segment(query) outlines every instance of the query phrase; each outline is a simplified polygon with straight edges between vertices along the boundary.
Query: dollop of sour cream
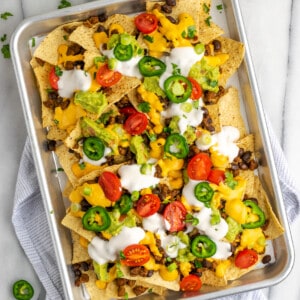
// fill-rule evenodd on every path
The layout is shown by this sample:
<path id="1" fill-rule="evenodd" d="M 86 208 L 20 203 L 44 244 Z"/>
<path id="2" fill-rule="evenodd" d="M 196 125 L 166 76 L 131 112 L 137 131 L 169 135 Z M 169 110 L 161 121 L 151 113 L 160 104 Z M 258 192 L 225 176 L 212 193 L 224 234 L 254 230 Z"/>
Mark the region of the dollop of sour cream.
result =
<path id="1" fill-rule="evenodd" d="M 85 91 L 86 91 L 90 88 L 92 81 L 91 77 L 89 73 L 83 70 L 77 69 L 73 69 L 75 70 L 64 70 L 58 81 L 58 95 L 64 98 L 71 98 L 74 92 L 78 90 Z"/>
<path id="2" fill-rule="evenodd" d="M 126 61 L 121 61 L 117 60 L 116 67 L 115 65 L 114 71 L 117 71 L 124 75 L 132 77 L 136 77 L 140 79 L 143 77 L 139 71 L 138 64 L 139 60 L 143 57 L 139 56 L 133 56 L 132 58 Z M 101 52 L 110 59 L 113 58 L 115 58 L 113 49 L 107 50 L 105 50 L 101 49 Z"/>
<path id="3" fill-rule="evenodd" d="M 98 237 L 94 237 L 91 242 L 88 246 L 88 252 L 90 257 L 98 263 L 101 264 L 116 260 L 119 254 L 123 249 L 132 244 L 138 244 L 145 236 L 145 232 L 142 228 L 138 227 L 133 227 L 131 228 L 124 226 L 118 235 L 113 237 L 108 241 L 106 241 Z"/>
<path id="4" fill-rule="evenodd" d="M 148 217 L 143 218 L 142 222 L 143 228 L 147 231 L 149 231 L 155 233 L 163 231 L 167 229 L 165 225 L 165 220 L 162 215 L 158 213 L 154 213 L 154 214 Z"/>
<path id="5" fill-rule="evenodd" d="M 163 58 L 164 63 L 165 62 L 166 66 L 166 70 L 161 76 L 159 82 L 160 87 L 163 89 L 163 85 L 165 80 L 169 77 L 173 75 L 174 67 L 175 66 L 177 67 L 176 68 L 180 70 L 180 74 L 184 76 L 188 76 L 191 67 L 197 62 L 201 60 L 204 54 L 205 53 L 198 54 L 195 52 L 194 47 L 176 47 L 171 50 L 170 55 Z"/>
<path id="6" fill-rule="evenodd" d="M 137 164 L 132 164 L 134 165 L 125 165 L 120 167 L 118 171 L 118 173 L 120 176 L 122 187 L 126 189 L 131 193 L 134 191 L 139 191 L 142 189 L 157 185 L 159 183 L 160 179 L 156 177 L 154 177 L 155 169 L 156 168 L 152 168 L 151 173 L 152 174 L 142 174 L 140 171 L 141 166 Z"/>
<path id="7" fill-rule="evenodd" d="M 236 141 L 239 139 L 240 135 L 239 131 L 236 127 L 230 126 L 223 126 L 220 132 L 213 135 L 211 135 L 210 140 L 211 141 L 207 142 L 207 139 L 200 138 L 196 140 L 196 145 L 199 149 L 203 151 L 207 150 L 211 147 L 214 147 L 214 151 L 215 150 L 219 153 L 227 157 L 228 157 L 229 162 L 232 162 L 236 156 L 237 156 L 239 151 L 239 147 L 236 145 Z"/>
<path id="8" fill-rule="evenodd" d="M 201 208 L 205 207 L 204 206 L 203 202 L 199 201 L 195 196 L 194 190 L 196 186 L 200 181 L 189 179 L 188 183 L 185 185 L 182 191 L 182 194 L 188 203 L 189 205 L 194 206 Z"/>
<path id="9" fill-rule="evenodd" d="M 186 131 L 187 127 L 187 126 L 191 126 L 195 127 L 197 126 L 202 122 L 203 118 L 203 110 L 202 110 L 200 105 L 197 107 L 195 107 L 195 101 L 189 99 L 183 103 L 171 103 L 166 110 L 161 113 L 162 117 L 166 118 L 170 118 L 174 116 L 178 116 L 180 118 L 178 122 L 178 126 L 181 134 L 182 134 Z M 189 107 L 189 109 L 188 110 L 185 108 Z"/>

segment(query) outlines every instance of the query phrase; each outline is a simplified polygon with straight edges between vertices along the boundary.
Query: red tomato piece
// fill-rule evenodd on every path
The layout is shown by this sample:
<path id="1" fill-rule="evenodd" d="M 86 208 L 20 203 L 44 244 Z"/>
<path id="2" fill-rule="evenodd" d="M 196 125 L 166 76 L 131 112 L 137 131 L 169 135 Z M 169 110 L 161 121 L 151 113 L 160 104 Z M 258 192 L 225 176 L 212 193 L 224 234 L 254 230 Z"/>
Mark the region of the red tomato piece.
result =
<path id="1" fill-rule="evenodd" d="M 148 125 L 148 119 L 146 115 L 143 113 L 138 112 L 131 114 L 126 120 L 124 124 L 124 128 L 128 133 L 132 135 L 136 135 L 140 134 L 144 132 Z"/>
<path id="2" fill-rule="evenodd" d="M 187 212 L 185 207 L 184 206 L 181 202 L 176 200 L 176 201 L 169 203 L 166 207 L 163 214 L 164 218 L 170 223 L 170 227 L 169 231 L 172 232 L 180 231 L 184 229 L 185 225 L 185 221 Z"/>
<path id="3" fill-rule="evenodd" d="M 126 115 L 124 116 L 129 116 L 137 112 L 137 111 L 134 107 L 128 106 L 126 107 L 122 107 L 124 108 L 119 109 L 119 113 L 122 114 Z"/>
<path id="4" fill-rule="evenodd" d="M 225 181 L 225 171 L 221 170 L 220 170 L 214 169 L 216 170 L 211 170 L 208 176 L 208 181 L 212 182 L 213 183 L 218 185 L 222 182 Z"/>
<path id="5" fill-rule="evenodd" d="M 257 252 L 251 249 L 246 249 L 239 251 L 235 259 L 235 265 L 239 268 L 243 269 L 248 268 L 255 264 L 258 260 L 258 256 Z"/>
<path id="6" fill-rule="evenodd" d="M 52 67 L 49 73 L 49 80 L 50 84 L 53 89 L 58 90 L 58 85 L 59 77 L 60 76 L 56 75 L 55 71 L 55 67 Z"/>
<path id="7" fill-rule="evenodd" d="M 150 13 L 142 13 L 136 16 L 134 21 L 135 23 L 135 25 L 139 31 L 145 34 L 148 34 L 154 31 L 158 26 L 158 20 L 156 16 L 154 14 Z"/>
<path id="8" fill-rule="evenodd" d="M 107 171 L 104 171 L 100 176 L 98 180 L 98 182 L 101 187 L 102 188 L 107 199 L 114 202 L 119 200 L 121 196 L 122 192 L 122 188 L 120 180 L 117 175 L 111 172 Z"/>
<path id="9" fill-rule="evenodd" d="M 181 280 L 180 285 L 180 289 L 183 291 L 196 291 L 200 290 L 202 286 L 202 282 L 200 278 L 197 275 L 191 274 L 187 276 L 186 276 Z"/>
<path id="10" fill-rule="evenodd" d="M 141 266 L 149 261 L 150 257 L 150 252 L 148 248 L 144 245 L 138 244 L 134 244 L 127 246 L 123 251 L 124 256 L 125 257 L 121 258 L 121 262 L 123 265 L 136 267 L 134 266 Z"/>
<path id="11" fill-rule="evenodd" d="M 197 153 L 189 162 L 187 168 L 187 173 L 190 179 L 197 180 L 207 180 L 209 174 L 211 170 L 212 164 L 210 157 L 205 153 Z"/>
<path id="12" fill-rule="evenodd" d="M 190 98 L 193 100 L 198 100 L 202 95 L 202 89 L 199 83 L 194 79 L 190 77 L 188 77 L 189 80 L 192 84 L 192 92 Z"/>
<path id="13" fill-rule="evenodd" d="M 107 64 L 106 64 L 102 66 L 101 66 L 97 72 L 96 77 L 97 82 L 102 86 L 105 87 L 109 87 L 115 84 L 122 78 L 122 74 L 120 72 L 111 70 L 109 69 Z"/>
<path id="14" fill-rule="evenodd" d="M 159 197 L 155 194 L 145 194 L 138 200 L 136 210 L 138 214 L 142 217 L 148 217 L 152 215 L 158 211 L 160 207 L 161 202 Z"/>

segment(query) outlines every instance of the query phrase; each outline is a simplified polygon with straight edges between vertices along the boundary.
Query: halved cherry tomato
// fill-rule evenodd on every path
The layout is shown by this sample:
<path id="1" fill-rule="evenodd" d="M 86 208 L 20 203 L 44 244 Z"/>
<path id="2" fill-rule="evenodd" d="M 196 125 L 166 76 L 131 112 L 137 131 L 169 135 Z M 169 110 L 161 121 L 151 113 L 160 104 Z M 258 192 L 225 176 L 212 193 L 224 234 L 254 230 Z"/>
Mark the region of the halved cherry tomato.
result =
<path id="1" fill-rule="evenodd" d="M 246 249 L 239 251 L 235 259 L 235 265 L 239 268 L 243 269 L 248 268 L 253 265 L 258 261 L 258 256 L 257 252 L 251 249 Z"/>
<path id="2" fill-rule="evenodd" d="M 158 20 L 156 16 L 154 14 L 150 13 L 142 13 L 136 16 L 134 21 L 136 26 L 138 30 L 145 34 L 148 34 L 152 32 L 157 28 L 158 24 Z"/>
<path id="3" fill-rule="evenodd" d="M 213 169 L 215 170 L 211 170 L 208 176 L 208 181 L 209 181 L 213 183 L 218 185 L 222 182 L 225 181 L 225 171 L 221 170 Z"/>
<path id="4" fill-rule="evenodd" d="M 163 214 L 164 218 L 170 223 L 170 226 L 169 231 L 172 232 L 180 231 L 184 229 L 185 225 L 185 221 L 187 212 L 185 207 L 184 206 L 181 202 L 176 200 L 176 201 L 169 203 L 166 207 Z"/>
<path id="5" fill-rule="evenodd" d="M 210 157 L 205 153 L 197 153 L 189 162 L 187 168 L 187 173 L 190 179 L 197 180 L 207 180 L 209 174 L 211 170 L 212 164 Z"/>
<path id="6" fill-rule="evenodd" d="M 106 64 L 102 66 L 101 66 L 97 72 L 96 77 L 97 82 L 102 86 L 105 87 L 109 87 L 115 84 L 122 78 L 122 74 L 120 72 L 111 70 L 109 69 L 107 64 Z"/>
<path id="7" fill-rule="evenodd" d="M 196 276 L 198 275 L 191 274 L 187 276 L 186 276 L 181 280 L 180 285 L 180 289 L 183 291 L 196 291 L 200 290 L 202 286 L 202 282 L 200 278 L 200 277 Z"/>
<path id="8" fill-rule="evenodd" d="M 136 267 L 134 266 L 141 266 L 149 261 L 150 257 L 150 252 L 148 248 L 144 245 L 138 244 L 133 244 L 128 246 L 123 250 L 123 254 L 124 256 L 125 257 L 121 258 L 121 262 L 123 265 Z"/>
<path id="9" fill-rule="evenodd" d="M 148 119 L 146 115 L 143 113 L 138 112 L 131 114 L 127 119 L 124 124 L 124 128 L 128 133 L 132 135 L 136 135 L 140 134 L 144 132 L 148 125 Z"/>
<path id="10" fill-rule="evenodd" d="M 158 211 L 160 207 L 161 202 L 159 197 L 155 194 L 145 194 L 138 200 L 136 210 L 138 214 L 142 217 L 148 217 L 152 215 Z"/>
<path id="11" fill-rule="evenodd" d="M 119 200 L 121 196 L 122 192 L 122 188 L 120 180 L 117 175 L 111 172 L 107 171 L 104 171 L 100 176 L 98 180 L 98 182 L 101 187 L 102 188 L 107 199 L 114 202 Z"/>
<path id="12" fill-rule="evenodd" d="M 60 76 L 56 75 L 55 71 L 55 67 L 52 67 L 49 73 L 49 80 L 50 84 L 53 89 L 58 90 L 58 85 L 59 77 Z"/>
<path id="13" fill-rule="evenodd" d="M 189 80 L 192 84 L 192 92 L 190 98 L 193 100 L 198 100 L 202 95 L 202 89 L 199 83 L 194 79 L 190 77 L 188 77 Z"/>

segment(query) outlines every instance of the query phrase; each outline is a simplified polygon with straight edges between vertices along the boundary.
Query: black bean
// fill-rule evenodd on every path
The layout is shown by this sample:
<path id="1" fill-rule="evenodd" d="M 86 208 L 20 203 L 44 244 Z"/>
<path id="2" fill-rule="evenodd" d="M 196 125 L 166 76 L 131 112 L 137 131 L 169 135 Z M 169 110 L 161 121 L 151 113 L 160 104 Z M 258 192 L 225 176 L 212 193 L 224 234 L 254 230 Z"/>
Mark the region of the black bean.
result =
<path id="1" fill-rule="evenodd" d="M 166 4 L 170 6 L 176 6 L 176 0 L 166 0 Z"/>
<path id="2" fill-rule="evenodd" d="M 162 10 L 162 11 L 169 14 L 172 13 L 172 7 L 168 5 L 164 4 L 164 6 L 163 4 L 161 8 Z"/>
<path id="3" fill-rule="evenodd" d="M 221 50 L 221 42 L 218 40 L 213 40 L 212 43 L 214 47 L 214 51 L 218 51 Z"/>
<path id="4" fill-rule="evenodd" d="M 269 263 L 271 260 L 271 256 L 269 255 L 265 255 L 262 259 L 262 263 L 265 264 Z"/>

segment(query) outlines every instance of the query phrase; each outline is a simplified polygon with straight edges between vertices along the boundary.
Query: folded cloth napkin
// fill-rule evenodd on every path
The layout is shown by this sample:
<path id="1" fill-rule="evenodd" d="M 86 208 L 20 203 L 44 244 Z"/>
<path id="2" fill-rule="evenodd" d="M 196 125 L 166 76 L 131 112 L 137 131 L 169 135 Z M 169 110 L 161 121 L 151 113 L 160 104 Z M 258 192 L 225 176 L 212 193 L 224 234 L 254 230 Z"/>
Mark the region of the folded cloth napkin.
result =
<path id="1" fill-rule="evenodd" d="M 46 214 L 44 209 L 30 147 L 29 139 L 27 138 L 21 159 L 19 171 L 17 179 L 15 195 L 15 201 L 13 210 L 12 219 L 16 234 L 28 258 L 32 264 L 37 274 L 47 293 L 47 299 L 56 300 L 63 299 L 63 294 L 61 282 L 52 242 L 47 222 Z M 279 178 L 288 217 L 291 223 L 299 213 L 300 195 L 293 180 L 290 175 L 285 157 L 279 144 L 268 121 L 267 122 L 271 144 L 278 173 L 282 175 Z M 253 291 L 246 293 L 221 298 L 224 300 L 251 299 L 259 300 L 268 299 L 266 289 Z"/>

